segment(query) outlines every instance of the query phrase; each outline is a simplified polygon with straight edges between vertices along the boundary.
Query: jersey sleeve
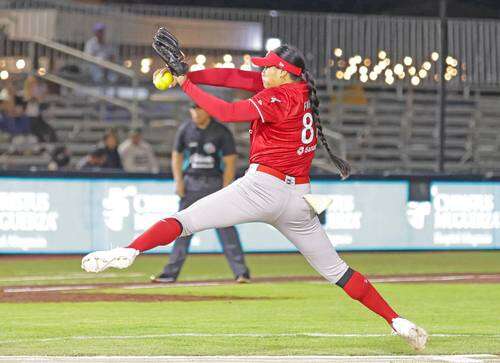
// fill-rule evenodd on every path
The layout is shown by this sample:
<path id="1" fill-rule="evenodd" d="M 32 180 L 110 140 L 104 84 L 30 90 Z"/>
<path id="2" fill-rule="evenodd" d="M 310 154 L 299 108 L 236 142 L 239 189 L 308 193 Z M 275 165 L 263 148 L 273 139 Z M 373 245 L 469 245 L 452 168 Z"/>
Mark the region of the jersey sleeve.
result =
<path id="1" fill-rule="evenodd" d="M 195 84 L 199 84 L 223 87 L 246 90 L 255 93 L 262 91 L 264 88 L 260 72 L 250 71 L 245 71 L 237 69 L 223 68 L 212 68 L 198 71 L 188 72 L 187 77 Z"/>
<path id="2" fill-rule="evenodd" d="M 181 126 L 181 127 L 176 134 L 175 137 L 173 148 L 173 150 L 178 152 L 181 153 L 185 150 L 184 134 L 185 134 L 186 125 L 185 124 Z"/>
<path id="3" fill-rule="evenodd" d="M 230 130 L 224 127 L 222 130 L 222 148 L 221 146 L 222 155 L 225 156 L 236 154 L 236 150 L 234 138 Z"/>
<path id="4" fill-rule="evenodd" d="M 273 122 L 278 122 L 284 119 L 287 113 L 289 101 L 285 92 L 276 87 L 272 87 L 264 90 L 258 93 L 249 99 L 258 112 L 262 122 L 272 123 Z"/>
<path id="5" fill-rule="evenodd" d="M 259 115 L 256 109 L 251 104 L 250 100 L 243 100 L 232 103 L 223 100 L 204 91 L 187 78 L 183 83 L 182 88 L 187 95 L 199 106 L 202 108 L 212 116 L 223 122 L 248 122 L 259 118 Z"/>

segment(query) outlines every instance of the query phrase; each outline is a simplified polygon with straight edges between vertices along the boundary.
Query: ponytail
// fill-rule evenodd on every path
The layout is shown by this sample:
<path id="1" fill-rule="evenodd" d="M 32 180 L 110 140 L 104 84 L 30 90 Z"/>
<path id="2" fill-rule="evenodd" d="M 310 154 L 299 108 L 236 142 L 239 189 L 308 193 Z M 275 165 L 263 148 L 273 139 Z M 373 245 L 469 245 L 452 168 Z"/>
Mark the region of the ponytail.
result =
<path id="1" fill-rule="evenodd" d="M 349 177 L 351 171 L 351 167 L 349 163 L 333 154 L 331 150 L 324 134 L 322 128 L 321 120 L 319 114 L 319 99 L 316 93 L 316 87 L 314 77 L 308 71 L 304 70 L 302 76 L 307 83 L 309 91 L 309 99 L 313 113 L 314 124 L 316 128 L 318 136 L 322 144 L 326 150 L 330 158 L 335 165 L 338 169 L 342 178 L 345 179 Z"/>

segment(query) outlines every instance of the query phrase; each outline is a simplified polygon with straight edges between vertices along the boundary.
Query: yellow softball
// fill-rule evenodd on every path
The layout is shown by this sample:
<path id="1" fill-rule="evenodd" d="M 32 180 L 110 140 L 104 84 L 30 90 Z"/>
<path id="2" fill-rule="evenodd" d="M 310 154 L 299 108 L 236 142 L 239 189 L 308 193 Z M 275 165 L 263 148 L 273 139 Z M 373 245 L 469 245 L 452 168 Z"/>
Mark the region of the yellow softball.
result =
<path id="1" fill-rule="evenodd" d="M 165 90 L 169 88 L 173 81 L 173 77 L 171 73 L 167 71 L 157 70 L 153 75 L 153 83 L 157 89 L 161 90 Z"/>

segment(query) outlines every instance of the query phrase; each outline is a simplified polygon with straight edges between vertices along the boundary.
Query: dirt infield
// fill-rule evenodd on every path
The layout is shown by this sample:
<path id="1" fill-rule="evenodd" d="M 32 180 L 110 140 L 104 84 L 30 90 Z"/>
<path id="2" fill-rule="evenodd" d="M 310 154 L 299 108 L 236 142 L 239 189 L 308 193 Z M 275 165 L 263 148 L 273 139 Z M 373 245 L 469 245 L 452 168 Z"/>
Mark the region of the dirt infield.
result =
<path id="1" fill-rule="evenodd" d="M 56 292 L 11 293 L 0 292 L 0 302 L 5 303 L 30 303 L 37 302 L 41 303 L 52 302 L 114 302 L 118 301 L 123 302 L 163 302 L 167 301 L 188 302 L 196 301 L 225 300 L 229 301 L 240 300 L 262 300 L 268 298 L 251 297 L 225 296 L 206 296 L 188 295 L 144 294 L 116 294 L 112 293 L 108 294 L 104 293 L 74 293 Z"/>
<path id="2" fill-rule="evenodd" d="M 191 281 L 166 284 L 153 284 L 149 282 L 139 283 L 100 283 L 84 285 L 67 284 L 61 285 L 13 286 L 5 286 L 0 289 L 0 303 L 67 302 L 108 302 L 121 301 L 144 302 L 156 302 L 171 301 L 186 302 L 216 300 L 228 301 L 247 300 L 267 300 L 273 298 L 267 297 L 214 296 L 188 294 L 184 295 L 174 294 L 138 294 L 116 293 L 105 293 L 91 292 L 82 290 L 96 290 L 110 288 L 119 288 L 131 290 L 188 286 L 214 286 L 234 284 L 234 280 L 220 279 L 216 280 Z M 375 283 L 500 283 L 500 274 L 442 274 L 438 275 L 371 276 L 370 280 Z M 251 283 L 277 283 L 296 282 L 327 283 L 324 279 L 318 276 L 291 276 L 289 277 L 268 277 L 254 278 Z"/>

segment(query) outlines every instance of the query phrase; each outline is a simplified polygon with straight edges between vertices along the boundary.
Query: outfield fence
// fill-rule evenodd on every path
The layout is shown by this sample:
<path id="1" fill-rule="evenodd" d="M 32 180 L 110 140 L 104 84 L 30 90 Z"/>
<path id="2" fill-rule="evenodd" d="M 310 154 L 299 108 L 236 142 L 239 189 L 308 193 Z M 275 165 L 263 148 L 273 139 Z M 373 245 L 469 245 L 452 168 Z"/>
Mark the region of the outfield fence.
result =
<path id="1" fill-rule="evenodd" d="M 334 202 L 320 218 L 333 244 L 340 250 L 421 250 L 500 249 L 500 179 L 456 179 L 421 177 L 416 179 L 402 176 L 384 178 L 356 178 L 346 181 L 330 179 L 313 179 L 311 192 L 330 196 Z M 151 179 L 147 176 L 123 176 L 118 178 L 78 175 L 70 177 L 4 175 L 0 179 L 0 253 L 82 253 L 97 249 L 105 249 L 124 245 L 157 221 L 175 212 L 178 207 L 178 198 L 174 193 L 174 182 L 167 178 Z M 252 223 L 237 226 L 246 252 L 287 252 L 296 250 L 275 228 L 264 224 Z M 215 232 L 211 230 L 196 234 L 191 245 L 191 251 L 209 253 L 221 251 Z M 155 252 L 168 252 L 170 248 L 160 248 Z"/>

